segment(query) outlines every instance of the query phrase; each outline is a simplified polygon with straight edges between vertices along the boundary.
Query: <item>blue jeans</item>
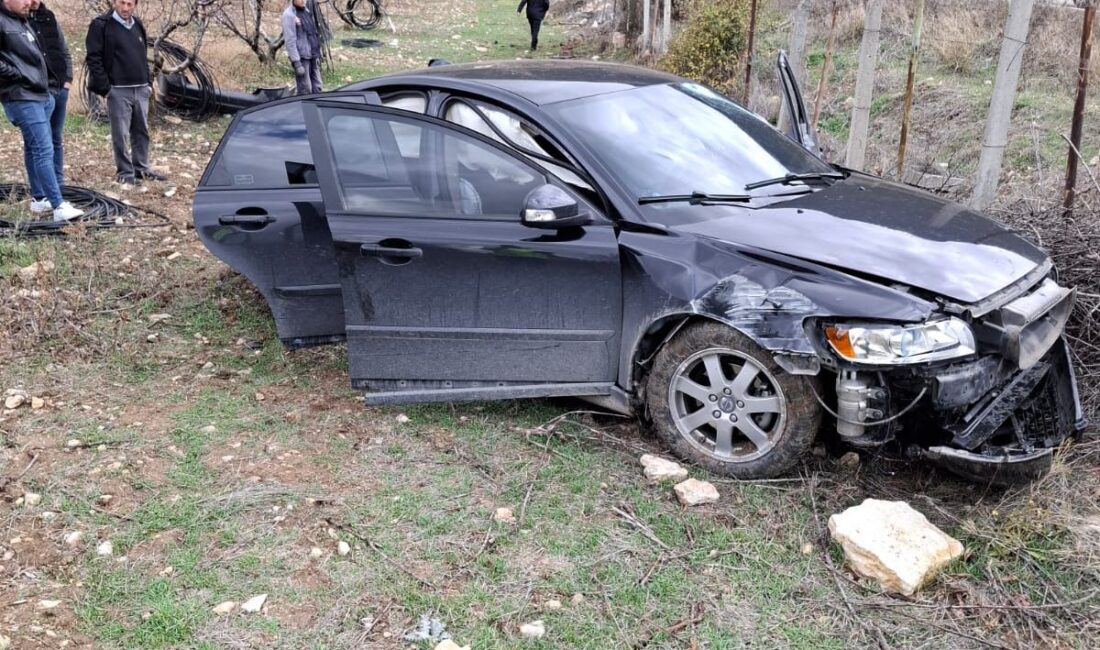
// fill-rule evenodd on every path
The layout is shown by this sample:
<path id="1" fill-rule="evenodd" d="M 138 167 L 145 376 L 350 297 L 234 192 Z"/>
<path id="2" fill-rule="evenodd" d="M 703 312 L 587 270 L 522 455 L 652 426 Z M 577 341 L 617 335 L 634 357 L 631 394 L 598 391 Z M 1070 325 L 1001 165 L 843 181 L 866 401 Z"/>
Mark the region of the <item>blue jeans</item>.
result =
<path id="1" fill-rule="evenodd" d="M 50 116 L 50 123 L 54 154 L 54 164 L 55 174 L 59 188 L 64 187 L 64 165 L 63 132 L 70 89 L 61 88 L 55 91 L 50 91 L 54 99 L 54 107 Z"/>
<path id="2" fill-rule="evenodd" d="M 24 143 L 26 169 L 32 196 L 39 197 L 45 196 L 53 207 L 59 206 L 63 201 L 54 166 L 54 149 L 50 121 L 54 107 L 54 98 L 52 94 L 44 101 L 11 101 L 3 102 L 4 111 L 10 121 L 21 130 Z"/>

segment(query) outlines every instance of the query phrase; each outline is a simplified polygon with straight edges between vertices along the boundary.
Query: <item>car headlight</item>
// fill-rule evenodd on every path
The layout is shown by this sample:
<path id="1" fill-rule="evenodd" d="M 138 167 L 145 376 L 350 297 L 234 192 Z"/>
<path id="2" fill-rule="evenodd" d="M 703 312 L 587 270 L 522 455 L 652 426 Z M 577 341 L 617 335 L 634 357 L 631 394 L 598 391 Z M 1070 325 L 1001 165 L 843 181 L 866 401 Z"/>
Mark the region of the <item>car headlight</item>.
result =
<path id="1" fill-rule="evenodd" d="M 837 324 L 828 325 L 825 329 L 826 338 L 835 352 L 848 361 L 872 365 L 896 365 L 928 362 L 967 356 L 976 352 L 975 336 L 968 324 L 958 318 L 948 318 L 915 325 Z"/>

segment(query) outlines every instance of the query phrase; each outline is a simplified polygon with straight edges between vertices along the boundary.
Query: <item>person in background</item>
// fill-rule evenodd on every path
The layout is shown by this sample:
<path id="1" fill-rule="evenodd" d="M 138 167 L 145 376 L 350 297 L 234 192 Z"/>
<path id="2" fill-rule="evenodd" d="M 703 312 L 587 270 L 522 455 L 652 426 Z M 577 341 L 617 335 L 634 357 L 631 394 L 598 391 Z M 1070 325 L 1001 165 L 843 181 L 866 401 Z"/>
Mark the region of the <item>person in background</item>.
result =
<path id="1" fill-rule="evenodd" d="M 144 25 L 134 14 L 138 0 L 113 0 L 113 10 L 94 18 L 89 27 L 86 39 L 86 63 L 89 75 L 89 89 L 97 95 L 106 97 L 118 183 L 133 184 L 140 180 L 167 180 L 164 176 L 155 172 L 149 164 L 150 138 L 148 128 L 148 104 L 152 94 L 151 79 L 147 58 L 147 37 Z"/>
<path id="2" fill-rule="evenodd" d="M 321 69 L 321 44 L 314 16 L 307 7 L 305 0 L 292 0 L 283 13 L 281 19 L 284 42 L 287 53 L 295 72 L 296 92 L 299 95 L 322 92 Z"/>
<path id="3" fill-rule="evenodd" d="M 30 7 L 29 22 L 35 33 L 44 55 L 47 69 L 49 91 L 55 103 L 49 119 L 53 146 L 54 169 L 58 185 L 64 187 L 64 164 L 63 129 L 65 121 L 69 91 L 73 78 L 72 60 L 66 41 L 53 12 L 39 0 L 31 0 Z M 27 155 L 27 168 L 31 166 Z"/>
<path id="4" fill-rule="evenodd" d="M 517 9 L 517 13 L 521 13 L 526 5 L 526 16 L 530 26 L 531 36 L 531 44 L 530 49 L 533 51 L 537 50 L 538 44 L 538 37 L 542 22 L 549 8 L 549 0 L 521 0 Z"/>
<path id="5" fill-rule="evenodd" d="M 8 119 L 21 130 L 28 166 L 26 170 L 31 191 L 33 213 L 42 214 L 52 209 L 54 221 L 67 221 L 82 216 L 83 212 L 62 199 L 61 190 L 54 167 L 54 154 L 49 120 L 53 109 L 53 98 L 50 93 L 46 61 L 35 34 L 28 20 L 32 0 L 2 0 L 0 7 L 0 102 Z"/>

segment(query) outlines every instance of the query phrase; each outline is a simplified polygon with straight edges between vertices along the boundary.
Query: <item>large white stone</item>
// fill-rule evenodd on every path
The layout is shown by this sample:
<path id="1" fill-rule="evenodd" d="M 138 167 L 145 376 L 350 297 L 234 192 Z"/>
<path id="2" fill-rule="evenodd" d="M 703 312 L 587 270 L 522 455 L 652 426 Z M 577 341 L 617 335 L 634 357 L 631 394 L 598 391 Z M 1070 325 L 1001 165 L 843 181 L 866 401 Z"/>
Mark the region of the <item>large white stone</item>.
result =
<path id="1" fill-rule="evenodd" d="M 719 499 L 719 493 L 713 484 L 692 478 L 682 482 L 674 486 L 674 490 L 681 504 L 688 506 L 692 506 L 717 502 Z"/>
<path id="2" fill-rule="evenodd" d="M 833 538 L 842 546 L 849 565 L 857 574 L 877 580 L 884 590 L 910 596 L 930 580 L 947 564 L 963 553 L 962 544 L 929 522 L 924 515 L 910 507 L 907 503 L 868 499 L 861 504 L 829 517 L 828 527 Z"/>
<path id="3" fill-rule="evenodd" d="M 682 481 L 688 477 L 688 471 L 677 463 L 667 459 L 649 454 L 646 454 L 640 457 L 640 462 L 643 466 L 645 475 L 649 480 L 654 482 L 666 480 Z"/>

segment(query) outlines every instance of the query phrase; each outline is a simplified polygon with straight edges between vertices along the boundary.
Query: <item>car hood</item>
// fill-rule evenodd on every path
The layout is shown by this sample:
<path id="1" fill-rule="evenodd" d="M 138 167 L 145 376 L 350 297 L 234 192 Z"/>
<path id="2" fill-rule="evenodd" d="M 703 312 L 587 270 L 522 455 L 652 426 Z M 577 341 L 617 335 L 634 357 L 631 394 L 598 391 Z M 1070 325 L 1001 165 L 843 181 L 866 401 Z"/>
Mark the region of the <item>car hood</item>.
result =
<path id="1" fill-rule="evenodd" d="M 669 225 L 672 230 L 747 245 L 926 290 L 966 303 L 978 302 L 1025 276 L 1048 257 L 1042 250 L 976 211 L 921 190 L 854 173 L 850 178 L 824 189 L 760 207 L 716 206 L 663 205 L 650 216 Z M 779 187 L 776 193 L 791 190 Z"/>

